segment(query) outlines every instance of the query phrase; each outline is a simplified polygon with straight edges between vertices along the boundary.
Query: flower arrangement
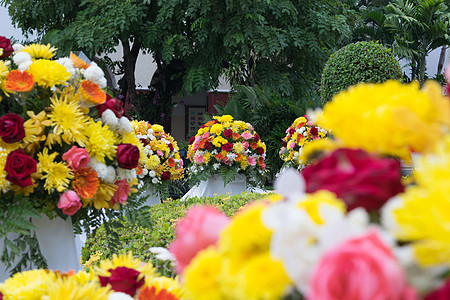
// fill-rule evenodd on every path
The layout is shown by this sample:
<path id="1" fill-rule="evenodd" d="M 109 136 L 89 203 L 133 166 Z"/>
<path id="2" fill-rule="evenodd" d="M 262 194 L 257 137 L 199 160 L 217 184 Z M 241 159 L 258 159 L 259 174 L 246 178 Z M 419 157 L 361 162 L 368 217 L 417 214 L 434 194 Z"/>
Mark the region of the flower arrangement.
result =
<path id="1" fill-rule="evenodd" d="M 142 150 L 144 146 L 136 136 L 129 121 L 123 114 L 122 103 L 106 94 L 103 89 L 106 84 L 103 72 L 95 63 L 88 64 L 73 54 L 54 60 L 56 49 L 48 45 L 32 44 L 27 46 L 15 45 L 14 51 L 10 51 L 10 47 L 4 47 L 0 67 L 0 192 L 1 199 L 0 210 L 3 217 L 0 223 L 0 232 L 11 232 L 22 233 L 32 227 L 27 217 L 45 214 L 51 218 L 58 215 L 64 218 L 70 216 L 74 225 L 79 226 L 81 221 L 85 221 L 83 227 L 88 229 L 90 220 L 95 216 L 102 213 L 102 209 L 118 209 L 125 204 L 130 194 L 137 191 L 134 187 L 138 182 L 135 168 L 140 164 L 145 164 L 147 159 Z M 4 234 L 5 245 L 12 244 Z"/>
<path id="2" fill-rule="evenodd" d="M 144 145 L 143 151 L 147 158 L 147 162 L 138 166 L 137 171 L 138 177 L 155 188 L 154 192 L 159 192 L 162 196 L 167 197 L 169 193 L 169 186 L 170 182 L 183 178 L 183 161 L 180 155 L 177 143 L 171 135 L 164 132 L 163 126 L 156 124 L 151 124 L 145 121 L 139 121 L 133 120 L 131 123 L 137 137 Z"/>
<path id="3" fill-rule="evenodd" d="M 306 162 L 301 160 L 302 156 L 303 147 L 312 141 L 329 137 L 329 131 L 313 125 L 313 122 L 309 121 L 305 115 L 296 119 L 290 127 L 286 131 L 286 135 L 282 141 L 282 147 L 279 152 L 280 158 L 285 162 L 282 169 L 287 168 L 295 168 L 300 170 L 304 167 Z"/>
<path id="4" fill-rule="evenodd" d="M 183 289 L 177 279 L 160 276 L 156 274 L 155 269 L 151 263 L 144 263 L 130 254 L 114 255 L 111 260 L 102 260 L 95 266 L 77 273 L 73 272 L 63 273 L 40 269 L 17 273 L 0 285 L 0 299 L 63 299 L 82 300 L 86 299 L 93 300 L 121 300 L 138 299 L 142 300 L 161 299 L 169 299 L 174 300 L 183 299 Z"/>
<path id="5" fill-rule="evenodd" d="M 207 179 L 213 174 L 218 173 L 222 176 L 225 184 L 234 180 L 235 174 L 242 173 L 246 175 L 247 182 L 254 185 L 259 184 L 258 180 L 265 176 L 265 167 L 266 147 L 265 143 L 261 141 L 259 136 L 254 130 L 251 124 L 240 121 L 233 120 L 233 117 L 229 115 L 214 116 L 212 120 L 201 126 L 196 135 L 190 138 L 187 158 L 193 163 L 189 168 L 190 176 L 194 184 Z"/>
<path id="6" fill-rule="evenodd" d="M 274 183 L 276 193 L 261 201 L 249 205 L 230 218 L 210 207 L 192 209 L 177 225 L 175 242 L 168 248 L 176 258 L 176 269 L 181 277 L 186 295 L 193 299 L 388 299 L 396 300 L 431 299 L 446 299 L 450 297 L 450 254 L 449 230 L 446 225 L 450 220 L 447 212 L 450 199 L 450 129 L 444 116 L 450 114 L 450 102 L 439 93 L 429 93 L 430 83 L 421 91 L 415 84 L 404 85 L 388 82 L 383 84 L 359 86 L 336 97 L 317 119 L 322 120 L 342 119 L 329 127 L 337 138 L 344 135 L 340 141 L 329 140 L 334 144 L 334 150 L 330 147 L 300 173 L 296 170 L 285 170 Z M 329 107 L 339 107 L 335 102 L 342 101 L 359 89 L 369 89 L 365 96 L 346 108 L 360 112 L 362 126 L 355 129 L 362 139 L 356 141 L 345 139 L 347 123 L 345 116 L 336 116 Z M 403 156 L 406 146 L 423 151 L 413 176 L 413 185 L 403 186 L 399 161 L 381 154 L 389 153 Z M 366 116 L 377 118 L 392 130 L 390 140 L 386 137 L 373 139 L 378 145 L 368 143 L 373 133 L 370 123 L 363 120 Z M 420 124 L 433 131 L 439 139 L 429 139 L 432 144 L 426 145 L 408 135 L 398 141 L 399 132 L 412 132 L 420 136 L 424 133 L 408 126 Z M 422 107 L 430 108 L 429 114 L 435 114 L 436 118 L 428 119 L 402 99 L 406 88 L 411 101 Z M 379 95 L 379 111 L 377 116 L 371 116 L 372 107 L 365 102 L 368 93 Z M 390 116 L 399 110 L 409 116 L 411 122 L 400 125 Z M 430 110 L 436 105 L 447 111 Z M 419 117 L 412 118 L 416 111 Z"/>

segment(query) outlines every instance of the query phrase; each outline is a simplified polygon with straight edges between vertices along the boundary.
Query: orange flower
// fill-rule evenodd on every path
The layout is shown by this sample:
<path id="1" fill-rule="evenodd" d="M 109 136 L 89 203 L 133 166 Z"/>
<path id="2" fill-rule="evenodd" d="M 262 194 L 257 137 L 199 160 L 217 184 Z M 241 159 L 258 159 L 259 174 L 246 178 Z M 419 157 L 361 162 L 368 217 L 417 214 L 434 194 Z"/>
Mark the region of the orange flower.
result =
<path id="1" fill-rule="evenodd" d="M 99 184 L 98 176 L 95 170 L 89 167 L 78 168 L 74 173 L 74 176 L 72 186 L 79 196 L 83 198 L 88 199 L 94 196 L 98 188 Z"/>
<path id="2" fill-rule="evenodd" d="M 217 154 L 213 156 L 218 160 L 221 160 L 225 157 L 220 153 Z"/>
<path id="3" fill-rule="evenodd" d="M 235 132 L 233 132 L 232 135 L 233 139 L 236 140 L 240 138 L 241 136 L 241 135 Z"/>
<path id="4" fill-rule="evenodd" d="M 199 144 L 199 148 L 202 149 L 204 148 L 206 141 L 207 140 L 201 140 Z"/>
<path id="5" fill-rule="evenodd" d="M 258 159 L 258 164 L 261 166 L 265 165 L 264 164 L 264 158 L 261 156 L 259 157 L 258 157 L 257 161 Z"/>
<path id="6" fill-rule="evenodd" d="M 136 169 L 136 174 L 138 175 L 142 174 L 143 170 L 143 168 L 139 165 Z"/>
<path id="7" fill-rule="evenodd" d="M 181 299 L 174 294 L 167 290 L 163 288 L 158 291 L 157 290 L 155 286 L 150 287 L 148 286 L 144 286 L 140 291 L 138 296 L 138 300 L 177 300 Z"/>
<path id="8" fill-rule="evenodd" d="M 242 155 L 236 154 L 235 161 L 240 161 L 242 157 L 240 156 Z"/>
<path id="9" fill-rule="evenodd" d="M 171 168 L 175 167 L 175 160 L 173 158 L 169 158 L 167 161 L 167 163 Z"/>
<path id="10" fill-rule="evenodd" d="M 250 146 L 254 151 L 257 147 L 258 149 L 258 147 L 257 143 L 251 142 L 250 145 Z"/>
<path id="11" fill-rule="evenodd" d="M 213 120 L 214 121 L 208 121 L 205 125 L 205 127 L 208 127 L 213 125 L 217 123 Z"/>
<path id="12" fill-rule="evenodd" d="M 6 88 L 9 90 L 19 92 L 26 92 L 31 90 L 34 84 L 34 80 L 32 74 L 26 71 L 22 72 L 18 70 L 12 70 L 7 76 L 7 80 L 5 83 Z"/>
<path id="13" fill-rule="evenodd" d="M 99 88 L 98 84 L 92 82 L 88 80 L 84 80 L 81 82 L 80 93 L 83 99 L 84 100 L 88 102 L 92 103 L 96 105 L 104 103 L 106 100 L 106 94 Z"/>
<path id="14" fill-rule="evenodd" d="M 71 52 L 70 55 L 70 59 L 71 59 L 73 63 L 75 68 L 82 69 L 87 69 L 89 66 L 85 61 L 81 60 L 78 56 Z"/>

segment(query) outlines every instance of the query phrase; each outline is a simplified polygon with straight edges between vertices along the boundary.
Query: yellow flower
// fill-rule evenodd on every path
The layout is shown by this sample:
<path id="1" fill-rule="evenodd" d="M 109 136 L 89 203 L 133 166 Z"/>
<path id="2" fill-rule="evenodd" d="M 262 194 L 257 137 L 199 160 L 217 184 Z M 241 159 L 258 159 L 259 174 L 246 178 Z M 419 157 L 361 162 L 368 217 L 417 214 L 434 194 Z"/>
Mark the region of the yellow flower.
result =
<path id="1" fill-rule="evenodd" d="M 17 273 L 12 277 L 8 279 L 2 284 L 0 286 L 0 291 L 3 295 L 4 299 L 13 300 L 20 300 L 24 299 L 31 300 L 41 300 L 41 297 L 47 295 L 47 288 L 50 283 L 56 279 L 56 275 L 52 271 L 46 270 L 31 270 Z"/>
<path id="2" fill-rule="evenodd" d="M 107 125 L 103 126 L 101 121 L 95 122 L 91 119 L 84 132 L 87 138 L 86 147 L 91 157 L 95 157 L 100 163 L 105 163 L 105 157 L 112 160 L 116 154 L 116 138 L 114 132 L 111 131 Z"/>
<path id="3" fill-rule="evenodd" d="M 84 208 L 88 205 L 92 206 L 92 205 L 97 209 L 99 210 L 103 208 L 107 209 L 112 207 L 111 206 L 109 202 L 117 189 L 117 185 L 105 183 L 100 180 L 99 183 L 97 190 L 93 197 L 89 198 L 90 199 L 81 198 L 82 203 Z"/>
<path id="4" fill-rule="evenodd" d="M 33 62 L 29 67 L 29 71 L 33 76 L 36 83 L 44 87 L 51 87 L 55 85 L 61 84 L 65 84 L 69 80 L 71 76 L 65 67 L 55 61 L 45 60 L 41 59 Z"/>
<path id="5" fill-rule="evenodd" d="M 146 167 L 149 169 L 154 170 L 158 168 L 159 165 L 160 167 L 161 162 L 159 157 L 157 155 L 154 155 L 150 156 L 146 164 Z"/>
<path id="6" fill-rule="evenodd" d="M 133 269 L 141 273 L 140 276 L 144 276 L 153 277 L 157 273 L 151 262 L 143 263 L 139 258 L 134 258 L 131 252 L 128 252 L 128 254 L 122 254 L 118 255 L 114 254 L 112 260 L 107 259 L 101 261 L 99 266 L 94 268 L 95 273 L 100 276 L 104 276 L 108 277 L 111 276 L 109 270 L 114 269 L 118 267 L 126 267 L 130 269 Z"/>
<path id="7" fill-rule="evenodd" d="M 221 281 L 219 276 L 222 268 L 222 258 L 219 252 L 212 247 L 207 248 L 207 249 L 200 251 L 185 269 L 183 275 L 183 284 L 189 299 L 203 300 L 207 300 L 216 299 L 214 300 L 229 299 L 221 291 Z"/>
<path id="8" fill-rule="evenodd" d="M 143 299 L 147 300 L 154 299 L 169 299 L 173 300 L 182 299 L 184 294 L 183 289 L 179 283 L 178 278 L 159 277 L 155 278 L 149 277 L 145 281 L 145 285 L 141 288 L 139 294 L 138 299 Z"/>
<path id="9" fill-rule="evenodd" d="M 397 224 L 394 233 L 399 240 L 411 242 L 419 263 L 425 266 L 444 264 L 450 267 L 450 148 L 450 135 L 448 135 L 435 149 L 435 153 L 425 156 L 420 162 L 415 172 L 415 177 L 417 185 L 407 187 L 405 193 L 400 195 L 401 203 L 400 207 L 392 211 Z"/>
<path id="10" fill-rule="evenodd" d="M 151 128 L 153 129 L 154 135 L 158 135 L 160 133 L 164 132 L 164 130 L 163 126 L 157 124 L 153 124 Z"/>
<path id="11" fill-rule="evenodd" d="M 45 59 L 50 59 L 55 55 L 55 51 L 58 49 L 53 47 L 49 44 L 45 45 L 37 44 L 32 44 L 30 45 L 25 46 L 19 51 L 29 53 L 33 60 L 40 58 Z"/>
<path id="12" fill-rule="evenodd" d="M 269 249 L 272 232 L 264 226 L 261 220 L 261 215 L 267 204 L 257 203 L 249 206 L 232 217 L 231 221 L 229 224 L 221 233 L 219 241 L 219 248 L 230 260 L 230 271 L 233 272 L 237 271 L 244 262 L 251 258 L 268 251 Z"/>
<path id="13" fill-rule="evenodd" d="M 306 123 L 307 121 L 308 120 L 304 117 L 300 117 L 296 119 L 293 123 L 294 127 L 298 127 L 299 124 Z"/>
<path id="14" fill-rule="evenodd" d="M 233 148 L 235 152 L 240 154 L 244 152 L 245 149 L 242 143 L 235 143 L 233 146 Z"/>
<path id="15" fill-rule="evenodd" d="M 38 158 L 37 171 L 41 173 L 43 172 L 48 173 L 49 173 L 52 166 L 53 166 L 54 162 L 55 159 L 58 154 L 56 151 L 50 154 L 48 152 L 48 148 L 44 148 L 42 152 L 38 154 Z"/>
<path id="16" fill-rule="evenodd" d="M 49 168 L 48 173 L 43 175 L 41 179 L 45 179 L 44 188 L 50 193 L 55 189 L 59 192 L 64 192 L 68 187 L 72 178 L 73 178 L 73 173 L 71 169 L 67 165 L 65 162 L 59 162 L 57 163 L 52 163 Z"/>
<path id="17" fill-rule="evenodd" d="M 107 300 L 109 296 L 112 292 L 108 287 L 101 287 L 99 283 L 94 281 L 89 281 L 82 284 L 78 283 L 76 279 L 71 277 L 67 278 L 59 278 L 53 282 L 49 283 L 47 295 L 41 298 L 47 300 L 59 300 L 63 299 L 80 300 Z"/>
<path id="18" fill-rule="evenodd" d="M 236 293 L 239 299 L 257 300 L 261 299 L 272 300 L 282 299 L 291 283 L 280 261 L 274 261 L 270 256 L 270 252 L 265 252 L 267 253 L 257 256 L 244 265 L 242 270 L 237 277 L 237 289 Z"/>
<path id="19" fill-rule="evenodd" d="M 450 111 L 450 104 L 448 100 L 441 97 L 437 99 L 435 93 L 430 92 L 430 89 L 419 90 L 418 82 L 406 85 L 395 81 L 388 81 L 382 84 L 360 84 L 336 95 L 333 100 L 325 105 L 322 115 L 317 116 L 320 125 L 331 130 L 334 136 L 347 147 L 354 148 L 361 148 L 369 152 L 397 156 L 409 161 L 410 149 L 419 152 L 426 151 L 428 146 L 433 144 L 442 137 L 442 114 L 441 110 Z"/>
<path id="20" fill-rule="evenodd" d="M 81 146 L 85 146 L 86 141 L 86 137 L 83 131 L 88 124 L 89 118 L 83 114 L 78 102 L 75 101 L 71 92 L 65 93 L 59 98 L 56 95 L 51 98 L 51 105 L 52 111 L 50 114 L 50 118 L 52 122 L 53 132 L 57 135 L 62 137 L 64 141 L 68 144 L 75 142 Z"/>
<path id="21" fill-rule="evenodd" d="M 218 121 L 221 123 L 228 123 L 233 121 L 233 117 L 230 115 L 224 115 L 220 117 L 219 116 Z"/>
<path id="22" fill-rule="evenodd" d="M 229 142 L 224 138 L 220 136 L 219 136 L 215 138 L 214 138 L 212 142 L 213 145 L 220 148 L 223 145 L 221 144 L 225 144 Z"/>
<path id="23" fill-rule="evenodd" d="M 215 124 L 211 127 L 210 132 L 213 134 L 219 135 L 223 132 L 223 128 L 222 124 Z"/>
<path id="24" fill-rule="evenodd" d="M 323 218 L 320 214 L 320 207 L 324 205 L 332 206 L 334 208 L 340 211 L 344 214 L 346 210 L 344 202 L 340 200 L 331 192 L 325 190 L 321 190 L 311 194 L 307 194 L 307 197 L 298 203 L 298 207 L 305 210 L 311 218 L 315 223 L 320 225 L 324 224 L 327 220 Z"/>
<path id="25" fill-rule="evenodd" d="M 9 189 L 10 185 L 10 183 L 6 178 L 7 174 L 4 168 L 6 164 L 6 159 L 10 151 L 1 147 L 0 148 L 0 192 L 6 193 Z"/>

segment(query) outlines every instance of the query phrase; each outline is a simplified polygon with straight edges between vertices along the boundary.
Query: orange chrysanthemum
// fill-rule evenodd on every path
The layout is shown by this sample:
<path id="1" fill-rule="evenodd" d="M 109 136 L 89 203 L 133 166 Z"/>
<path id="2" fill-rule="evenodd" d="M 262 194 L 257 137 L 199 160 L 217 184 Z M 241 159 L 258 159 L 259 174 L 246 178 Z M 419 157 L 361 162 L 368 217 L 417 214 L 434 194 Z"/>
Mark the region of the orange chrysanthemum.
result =
<path id="1" fill-rule="evenodd" d="M 84 80 L 81 82 L 80 93 L 83 99 L 84 100 L 88 102 L 93 103 L 96 105 L 104 103 L 106 100 L 106 95 L 99 87 L 99 85 L 88 80 Z"/>
<path id="2" fill-rule="evenodd" d="M 26 71 L 22 72 L 18 70 L 12 70 L 7 76 L 7 81 L 6 79 L 5 85 L 8 90 L 19 92 L 26 92 L 30 91 L 33 87 L 34 83 L 33 75 Z"/>
<path id="3" fill-rule="evenodd" d="M 74 172 L 74 176 L 73 180 L 72 185 L 74 189 L 80 197 L 88 199 L 94 196 L 98 188 L 99 184 L 98 176 L 95 170 L 89 167 L 81 167 Z"/>
<path id="4" fill-rule="evenodd" d="M 71 52 L 70 55 L 70 59 L 71 59 L 73 63 L 75 68 L 82 69 L 87 69 L 89 66 L 85 61 L 81 60 L 78 56 Z"/>
<path id="5" fill-rule="evenodd" d="M 176 295 L 165 289 L 160 289 L 159 292 L 155 286 L 148 287 L 150 286 L 145 286 L 140 290 L 138 298 L 140 300 L 179 300 L 180 298 Z"/>
<path id="6" fill-rule="evenodd" d="M 167 160 L 167 164 L 170 165 L 168 166 L 172 168 L 175 167 L 175 163 L 176 165 L 174 158 L 170 158 Z"/>

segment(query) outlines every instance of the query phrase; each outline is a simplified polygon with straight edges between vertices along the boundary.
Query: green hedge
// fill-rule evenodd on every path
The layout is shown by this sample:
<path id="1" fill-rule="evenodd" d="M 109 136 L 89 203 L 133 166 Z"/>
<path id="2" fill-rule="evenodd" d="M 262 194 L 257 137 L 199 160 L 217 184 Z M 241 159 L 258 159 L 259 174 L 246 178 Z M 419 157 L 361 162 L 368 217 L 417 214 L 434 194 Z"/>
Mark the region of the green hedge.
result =
<path id="1" fill-rule="evenodd" d="M 151 218 L 150 222 L 152 225 L 151 229 L 140 226 L 133 226 L 126 222 L 122 222 L 121 226 L 114 230 L 120 238 L 120 242 L 117 248 L 119 253 L 133 252 L 134 256 L 139 258 L 144 261 L 152 260 L 160 273 L 166 276 L 175 276 L 169 262 L 163 263 L 155 258 L 154 254 L 149 252 L 149 247 L 162 247 L 167 248 L 175 236 L 175 225 L 179 219 L 183 217 L 188 208 L 195 205 L 214 205 L 230 217 L 243 206 L 250 202 L 258 200 L 268 196 L 263 194 L 243 193 L 235 196 L 221 195 L 213 197 L 191 198 L 186 201 L 173 200 L 169 199 L 165 202 L 149 208 Z M 88 238 L 82 251 L 82 263 L 84 263 L 97 252 L 102 252 L 101 259 L 110 258 L 116 251 L 110 248 L 108 241 L 109 237 L 106 233 L 104 226 L 100 226 L 95 235 Z"/>
<path id="2" fill-rule="evenodd" d="M 320 96 L 323 104 L 331 100 L 334 95 L 351 86 L 362 82 L 367 83 L 380 83 L 390 79 L 402 80 L 402 73 L 400 65 L 396 58 L 391 52 L 391 50 L 375 42 L 357 42 L 346 46 L 340 49 L 330 56 L 323 70 L 322 75 L 320 89 Z"/>

